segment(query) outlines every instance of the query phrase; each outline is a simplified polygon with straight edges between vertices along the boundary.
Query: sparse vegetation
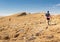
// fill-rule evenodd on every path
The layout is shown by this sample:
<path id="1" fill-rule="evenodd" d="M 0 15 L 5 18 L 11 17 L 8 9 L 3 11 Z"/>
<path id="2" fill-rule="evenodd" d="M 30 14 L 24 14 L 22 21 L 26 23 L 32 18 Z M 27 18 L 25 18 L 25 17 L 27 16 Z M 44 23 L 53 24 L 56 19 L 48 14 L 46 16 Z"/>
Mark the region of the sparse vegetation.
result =
<path id="1" fill-rule="evenodd" d="M 24 12 L 20 14 L 16 17 L 23 16 L 28 15 L 26 14 L 28 13 Z"/>

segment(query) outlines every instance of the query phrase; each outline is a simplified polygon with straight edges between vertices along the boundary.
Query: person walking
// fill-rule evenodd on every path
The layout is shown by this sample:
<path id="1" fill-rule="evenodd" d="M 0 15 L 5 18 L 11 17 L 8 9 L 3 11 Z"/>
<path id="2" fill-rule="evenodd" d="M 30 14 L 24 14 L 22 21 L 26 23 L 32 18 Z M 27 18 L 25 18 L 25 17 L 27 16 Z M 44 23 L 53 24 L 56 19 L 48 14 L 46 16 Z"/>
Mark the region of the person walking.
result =
<path id="1" fill-rule="evenodd" d="M 48 26 L 49 25 L 50 19 L 50 14 L 48 10 L 46 14 L 45 13 L 46 17 L 46 18 L 48 22 Z"/>

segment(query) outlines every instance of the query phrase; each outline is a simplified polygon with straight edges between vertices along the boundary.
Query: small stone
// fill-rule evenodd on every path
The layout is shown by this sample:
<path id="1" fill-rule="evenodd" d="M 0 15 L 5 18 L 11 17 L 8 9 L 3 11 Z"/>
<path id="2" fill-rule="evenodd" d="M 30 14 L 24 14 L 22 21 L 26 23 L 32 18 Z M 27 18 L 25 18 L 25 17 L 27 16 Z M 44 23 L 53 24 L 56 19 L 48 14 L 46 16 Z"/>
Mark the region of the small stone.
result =
<path id="1" fill-rule="evenodd" d="M 45 28 L 48 29 L 48 27 Z"/>
<path id="2" fill-rule="evenodd" d="M 17 34 L 13 37 L 15 38 L 19 36 L 19 34 Z"/>
<path id="3" fill-rule="evenodd" d="M 39 36 L 39 33 L 36 33 L 36 36 Z"/>
<path id="4" fill-rule="evenodd" d="M 11 39 L 9 38 L 11 37 L 7 36 L 3 38 L 5 39 L 3 40 L 6 40 Z"/>
<path id="5" fill-rule="evenodd" d="M 30 41 L 36 39 L 36 37 L 32 36 L 28 39 Z"/>
<path id="6" fill-rule="evenodd" d="M 9 18 L 9 21 L 11 21 L 11 18 Z"/>
<path id="7" fill-rule="evenodd" d="M 55 36 L 51 35 L 46 36 L 47 39 L 51 39 Z"/>

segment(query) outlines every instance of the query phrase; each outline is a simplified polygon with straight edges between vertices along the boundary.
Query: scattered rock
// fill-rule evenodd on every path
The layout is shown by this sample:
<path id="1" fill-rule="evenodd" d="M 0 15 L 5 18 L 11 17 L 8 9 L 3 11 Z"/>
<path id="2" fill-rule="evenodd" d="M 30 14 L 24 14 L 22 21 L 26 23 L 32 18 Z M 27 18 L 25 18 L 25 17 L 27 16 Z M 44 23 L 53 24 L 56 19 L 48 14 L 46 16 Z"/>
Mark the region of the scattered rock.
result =
<path id="1" fill-rule="evenodd" d="M 0 41 L 2 39 L 1 35 L 0 37 Z"/>
<path id="2" fill-rule="evenodd" d="M 40 22 L 40 24 L 44 23 L 45 22 Z"/>
<path id="3" fill-rule="evenodd" d="M 16 32 L 16 33 L 20 33 L 24 32 L 24 29 L 21 29 Z"/>
<path id="4" fill-rule="evenodd" d="M 12 38 L 12 41 L 16 41 L 18 39 L 16 38 Z"/>
<path id="5" fill-rule="evenodd" d="M 35 40 L 36 38 L 33 34 L 32 36 L 28 38 L 28 41 Z"/>
<path id="6" fill-rule="evenodd" d="M 0 30 L 1 31 L 3 31 L 5 29 L 1 27 Z"/>
<path id="7" fill-rule="evenodd" d="M 36 33 L 36 36 L 39 36 L 40 33 Z"/>
<path id="8" fill-rule="evenodd" d="M 9 18 L 9 21 L 11 21 L 11 18 Z"/>
<path id="9" fill-rule="evenodd" d="M 46 38 L 49 39 L 53 39 L 55 37 L 52 35 L 47 35 Z"/>
<path id="10" fill-rule="evenodd" d="M 60 33 L 60 31 L 56 32 L 59 33 Z"/>
<path id="11" fill-rule="evenodd" d="M 20 35 L 18 34 L 17 34 L 13 37 L 16 38 Z"/>
<path id="12" fill-rule="evenodd" d="M 4 40 L 9 40 L 10 38 L 11 37 L 8 36 L 4 37 Z"/>
<path id="13" fill-rule="evenodd" d="M 45 28 L 48 29 L 48 26 Z"/>

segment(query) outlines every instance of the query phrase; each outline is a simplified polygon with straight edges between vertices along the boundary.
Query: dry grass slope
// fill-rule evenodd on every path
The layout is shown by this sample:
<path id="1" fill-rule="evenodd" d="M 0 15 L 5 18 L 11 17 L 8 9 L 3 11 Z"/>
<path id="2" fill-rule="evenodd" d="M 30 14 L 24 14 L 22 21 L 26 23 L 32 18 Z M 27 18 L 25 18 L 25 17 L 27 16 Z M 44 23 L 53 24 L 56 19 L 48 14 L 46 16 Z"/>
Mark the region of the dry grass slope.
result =
<path id="1" fill-rule="evenodd" d="M 18 16 L 17 14 L 15 15 L 4 17 L 0 18 L 0 42 L 60 42 L 60 15 L 53 15 L 51 16 L 50 25 L 47 25 L 47 21 L 45 15 L 42 13 L 36 14 L 38 13 L 34 14 L 28 14 L 28 16 L 25 12 L 24 14 Z M 23 15 L 23 16 L 22 17 L 22 15 Z"/>

